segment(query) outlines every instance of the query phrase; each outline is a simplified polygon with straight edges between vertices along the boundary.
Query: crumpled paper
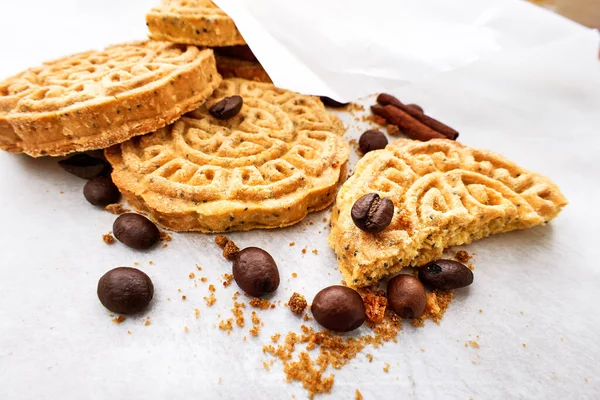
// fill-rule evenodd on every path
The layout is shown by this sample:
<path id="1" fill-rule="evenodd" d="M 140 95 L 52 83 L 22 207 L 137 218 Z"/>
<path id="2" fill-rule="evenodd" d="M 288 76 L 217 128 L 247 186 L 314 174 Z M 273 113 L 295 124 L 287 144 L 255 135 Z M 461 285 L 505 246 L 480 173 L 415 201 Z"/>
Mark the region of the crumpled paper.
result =
<path id="1" fill-rule="evenodd" d="M 304 0 L 295 2 L 274 0 L 215 0 L 217 4 L 233 18 L 242 34 L 276 85 L 302 93 L 325 95 L 339 100 L 350 101 L 358 97 L 390 89 L 442 72 L 449 71 L 496 54 L 526 50 L 577 34 L 586 29 L 562 17 L 520 0 L 467 0 L 451 2 L 436 0 L 371 0 Z"/>

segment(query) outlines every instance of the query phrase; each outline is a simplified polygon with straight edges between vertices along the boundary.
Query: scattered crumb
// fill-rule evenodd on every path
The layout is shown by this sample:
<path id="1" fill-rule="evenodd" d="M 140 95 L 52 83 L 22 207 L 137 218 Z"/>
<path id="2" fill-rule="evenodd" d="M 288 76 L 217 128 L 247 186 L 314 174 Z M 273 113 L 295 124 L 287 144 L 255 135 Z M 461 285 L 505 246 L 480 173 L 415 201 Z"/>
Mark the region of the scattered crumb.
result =
<path id="1" fill-rule="evenodd" d="M 455 260 L 461 263 L 466 263 L 472 258 L 467 251 L 462 250 L 455 252 Z"/>
<path id="2" fill-rule="evenodd" d="M 210 290 L 208 291 L 215 292 L 216 289 L 214 285 L 212 284 L 210 284 L 208 289 Z"/>
<path id="3" fill-rule="evenodd" d="M 198 265 L 196 265 L 196 267 L 198 271 L 202 271 L 202 267 Z"/>
<path id="4" fill-rule="evenodd" d="M 383 371 L 386 373 L 389 373 L 390 365 L 390 364 L 386 362 L 387 363 L 384 363 Z"/>
<path id="5" fill-rule="evenodd" d="M 186 301 L 185 300 L 188 298 L 184 295 L 182 295 L 182 300 Z"/>
<path id="6" fill-rule="evenodd" d="M 277 343 L 277 342 L 281 336 L 281 334 L 279 333 L 277 333 L 273 335 L 272 334 L 271 339 L 273 343 Z"/>
<path id="7" fill-rule="evenodd" d="M 169 242 L 172 241 L 172 237 L 170 233 L 165 231 L 160 231 L 160 240 L 165 242 Z"/>
<path id="8" fill-rule="evenodd" d="M 481 309 L 479 309 L 479 312 L 482 313 L 484 311 Z"/>
<path id="9" fill-rule="evenodd" d="M 260 324 L 261 320 L 260 319 L 255 311 L 252 311 L 252 323 L 255 324 Z"/>
<path id="10" fill-rule="evenodd" d="M 363 301 L 365 306 L 366 317 L 373 322 L 378 323 L 382 322 L 385 315 L 385 311 L 387 306 L 387 298 L 384 296 L 375 295 L 368 293 L 363 297 Z"/>
<path id="11" fill-rule="evenodd" d="M 219 329 L 227 331 L 228 336 L 231 332 L 233 328 L 233 318 L 229 318 L 229 319 L 221 321 L 219 324 Z"/>
<path id="12" fill-rule="evenodd" d="M 307 250 L 307 246 L 305 246 L 302 250 L 302 254 L 306 254 Z"/>
<path id="13" fill-rule="evenodd" d="M 293 278 L 297 278 L 298 276 L 299 275 L 295 272 L 293 272 L 292 275 Z"/>
<path id="14" fill-rule="evenodd" d="M 194 309 L 195 318 L 198 319 L 200 314 L 199 309 L 197 308 Z"/>
<path id="15" fill-rule="evenodd" d="M 195 275 L 192 271 L 189 275 L 189 279 L 194 279 L 195 277 Z"/>
<path id="16" fill-rule="evenodd" d="M 318 255 L 318 250 L 317 249 L 313 249 L 312 252 L 313 254 Z"/>
<path id="17" fill-rule="evenodd" d="M 522 311 L 519 312 L 521 313 L 519 314 L 524 315 L 524 312 Z"/>
<path id="18" fill-rule="evenodd" d="M 305 310 L 307 306 L 307 302 L 304 296 L 296 292 L 294 292 L 290 298 L 288 302 L 289 307 L 292 312 L 298 315 L 301 315 Z"/>
<path id="19" fill-rule="evenodd" d="M 222 249 L 224 249 L 226 245 L 229 241 L 227 237 L 221 234 L 218 234 L 215 238 L 215 243 Z"/>
<path id="20" fill-rule="evenodd" d="M 363 397 L 361 393 L 358 389 L 356 389 L 355 394 L 355 400 L 363 400 Z"/>
<path id="21" fill-rule="evenodd" d="M 589 379 L 588 378 L 584 378 L 585 382 L 589 382 Z"/>
<path id="22" fill-rule="evenodd" d="M 322 222 L 327 222 L 328 221 L 326 217 L 325 216 L 322 220 Z"/>
<path id="23" fill-rule="evenodd" d="M 524 342 L 522 345 L 525 349 L 527 346 Z"/>
<path id="24" fill-rule="evenodd" d="M 151 259 L 149 262 L 150 265 L 153 265 L 154 263 Z"/>
<path id="25" fill-rule="evenodd" d="M 244 303 L 235 302 L 232 311 L 233 314 L 236 319 L 236 325 L 242 328 L 245 326 L 245 321 L 244 317 L 243 310 L 246 307 Z"/>
<path id="26" fill-rule="evenodd" d="M 229 241 L 226 245 L 223 251 L 223 255 L 226 259 L 230 260 L 234 258 L 235 256 L 240 250 L 235 244 L 233 241 Z"/>
<path id="27" fill-rule="evenodd" d="M 424 348 L 420 348 L 421 353 L 422 352 L 425 352 L 425 349 Z"/>
<path id="28" fill-rule="evenodd" d="M 147 317 L 145 322 L 144 325 L 146 326 L 150 326 L 151 324 L 150 317 Z"/>
<path id="29" fill-rule="evenodd" d="M 189 332 L 189 330 L 187 326 L 184 326 L 184 332 L 187 333 Z"/>
<path id="30" fill-rule="evenodd" d="M 260 326 L 258 325 L 254 325 L 249 331 L 249 333 L 253 336 L 258 336 L 260 332 Z"/>
<path id="31" fill-rule="evenodd" d="M 130 335 L 132 332 L 129 330 L 126 332 Z"/>
<path id="32" fill-rule="evenodd" d="M 241 292 L 237 291 L 233 294 L 232 298 L 233 300 L 237 300 L 238 297 L 240 293 Z"/>
<path id="33" fill-rule="evenodd" d="M 116 215 L 119 215 L 125 213 L 130 212 L 130 210 L 126 208 L 124 208 L 122 204 L 116 203 L 114 204 L 110 204 L 105 207 L 104 210 Z"/>
<path id="34" fill-rule="evenodd" d="M 200 281 L 201 280 L 203 282 L 207 282 L 208 278 L 207 280 L 207 277 L 201 277 Z"/>
<path id="35" fill-rule="evenodd" d="M 290 242 L 289 245 L 291 247 L 295 246 L 296 243 L 294 242 Z"/>
<path id="36" fill-rule="evenodd" d="M 230 285 L 233 280 L 233 274 L 223 274 L 223 287 L 226 287 Z"/>
<path id="37" fill-rule="evenodd" d="M 469 340 L 465 345 L 466 348 L 467 346 L 467 344 L 474 348 L 480 348 L 480 346 L 478 342 L 477 341 Z"/>
<path id="38" fill-rule="evenodd" d="M 391 136 L 399 136 L 400 134 L 400 130 L 398 126 L 391 124 L 387 124 L 386 127 L 387 133 Z"/>
<path id="39" fill-rule="evenodd" d="M 264 310 L 269 309 L 272 305 L 270 301 L 266 299 L 262 299 L 257 297 L 255 297 L 251 299 L 249 303 L 252 307 Z"/>
<path id="40" fill-rule="evenodd" d="M 135 265 L 133 266 L 138 266 L 139 265 L 139 261 L 138 263 L 137 261 L 133 263 Z"/>
<path id="41" fill-rule="evenodd" d="M 111 232 L 108 233 L 103 235 L 102 234 L 102 238 L 105 243 L 109 245 L 114 243 L 115 241 L 115 239 Z"/>
<path id="42" fill-rule="evenodd" d="M 307 314 L 305 314 L 303 318 L 304 321 L 308 321 L 313 319 Z"/>
<path id="43" fill-rule="evenodd" d="M 373 355 L 371 353 L 367 353 L 366 356 L 366 357 L 369 361 L 369 363 L 372 363 L 373 359 Z"/>
<path id="44" fill-rule="evenodd" d="M 438 325 L 442 319 L 444 314 L 453 298 L 453 291 L 442 291 L 436 289 L 431 293 L 427 293 L 427 307 L 425 313 L 419 318 L 411 320 L 411 324 L 415 327 L 423 327 L 425 319 L 431 319 Z"/>
<path id="45" fill-rule="evenodd" d="M 113 319 L 112 320 L 113 323 L 119 324 L 123 323 L 126 319 L 123 315 L 119 315 L 119 316 Z"/>
<path id="46" fill-rule="evenodd" d="M 212 306 L 216 302 L 216 298 L 213 292 L 212 294 L 211 292 L 210 296 L 204 298 L 208 306 Z"/>

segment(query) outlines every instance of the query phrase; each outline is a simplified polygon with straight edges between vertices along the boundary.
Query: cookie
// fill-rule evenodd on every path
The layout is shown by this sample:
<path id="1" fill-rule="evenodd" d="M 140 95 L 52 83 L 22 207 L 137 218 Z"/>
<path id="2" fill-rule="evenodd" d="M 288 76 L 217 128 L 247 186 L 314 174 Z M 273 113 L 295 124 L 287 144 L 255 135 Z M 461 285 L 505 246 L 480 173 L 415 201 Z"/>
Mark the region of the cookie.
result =
<path id="1" fill-rule="evenodd" d="M 383 278 L 392 276 L 406 266 L 420 266 L 441 256 L 444 248 L 468 243 L 495 234 L 544 224 L 555 218 L 567 202 L 557 186 L 544 176 L 526 170 L 498 154 L 489 151 L 470 148 L 451 140 L 437 139 L 426 142 L 401 139 L 389 144 L 385 149 L 370 152 L 359 161 L 354 174 L 340 189 L 332 216 L 332 230 L 329 237 L 329 245 L 335 252 L 346 283 L 355 287 L 371 285 Z M 352 220 L 351 209 L 356 200 L 368 193 L 375 193 L 393 200 L 395 211 L 390 225 L 380 233 L 372 234 L 360 230 Z"/>
<path id="2" fill-rule="evenodd" d="M 341 137 L 345 130 L 340 120 L 328 112 L 318 98 L 302 95 L 275 87 L 271 84 L 254 82 L 240 79 L 225 79 L 220 87 L 202 107 L 188 114 L 172 125 L 145 136 L 136 138 L 104 151 L 113 168 L 112 178 L 130 204 L 137 210 L 146 214 L 163 227 L 178 231 L 220 232 L 282 227 L 298 223 L 310 212 L 325 208 L 334 201 L 338 183 L 345 178 L 350 145 Z M 242 96 L 243 105 L 237 115 L 224 120 L 214 118 L 208 111 L 212 106 L 223 99 L 235 95 Z"/>
<path id="3" fill-rule="evenodd" d="M 217 68 L 220 74 L 225 78 L 239 78 L 261 82 L 272 83 L 271 79 L 260 63 L 255 61 L 243 60 L 226 56 L 216 55 L 217 64 Z"/>
<path id="4" fill-rule="evenodd" d="M 163 42 L 145 41 L 111 46 L 102 51 L 90 51 L 65 57 L 25 71 L 0 83 L 0 148 L 13 152 L 23 152 L 35 157 L 46 155 L 58 156 L 71 153 L 104 148 L 125 141 L 134 136 L 154 131 L 173 122 L 183 114 L 198 107 L 210 96 L 221 80 L 212 50 L 201 50 L 193 46 L 181 46 Z"/>
<path id="5" fill-rule="evenodd" d="M 177 43 L 211 47 L 242 45 L 246 43 L 235 25 L 234 21 L 210 0 L 163 0 L 161 5 L 152 9 L 146 16 L 146 23 L 150 32 L 149 37 L 155 40 L 162 40 Z"/>

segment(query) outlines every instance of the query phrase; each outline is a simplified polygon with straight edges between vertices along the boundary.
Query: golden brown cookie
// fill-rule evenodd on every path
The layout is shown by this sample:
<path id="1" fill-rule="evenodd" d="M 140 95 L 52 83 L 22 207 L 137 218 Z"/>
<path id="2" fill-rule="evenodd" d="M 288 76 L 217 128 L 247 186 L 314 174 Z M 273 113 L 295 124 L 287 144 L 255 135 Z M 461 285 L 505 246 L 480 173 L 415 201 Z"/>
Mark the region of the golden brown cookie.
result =
<path id="1" fill-rule="evenodd" d="M 359 161 L 354 174 L 340 189 L 332 217 L 332 229 L 328 242 L 337 255 L 340 267 L 347 284 L 357 287 L 371 285 L 381 279 L 395 274 L 405 266 L 419 266 L 441 257 L 444 248 L 468 243 L 495 234 L 544 224 L 556 217 L 567 202 L 557 186 L 544 176 L 525 170 L 498 154 L 489 151 L 470 148 L 451 140 L 437 139 L 426 142 L 401 139 L 388 145 L 385 149 L 370 152 Z M 352 206 L 361 196 L 372 192 L 391 199 L 395 206 L 395 213 L 391 223 L 384 231 L 373 235 L 357 228 L 351 217 Z"/>
<path id="2" fill-rule="evenodd" d="M 272 83 L 271 79 L 263 68 L 261 64 L 256 61 L 243 60 L 219 55 L 216 56 L 217 64 L 217 68 L 220 74 L 225 78 L 240 78 L 260 82 Z"/>
<path id="3" fill-rule="evenodd" d="M 161 5 L 154 8 L 146 15 L 146 22 L 152 39 L 169 41 L 174 43 L 191 44 L 209 47 L 216 47 L 242 45 L 246 43 L 232 20 L 210 0 L 163 0 Z"/>
<path id="4" fill-rule="evenodd" d="M 181 115 L 198 107 L 210 96 L 221 80 L 212 50 L 201 50 L 193 46 L 184 46 L 161 42 L 148 41 L 111 46 L 102 51 L 90 51 L 65 57 L 25 71 L 0 83 L 0 148 L 14 152 L 23 152 L 35 157 L 46 155 L 58 156 L 70 153 L 103 148 L 122 142 L 134 136 L 154 131 L 178 119 Z"/>
<path id="5" fill-rule="evenodd" d="M 113 180 L 130 204 L 164 227 L 178 231 L 220 232 L 282 227 L 298 223 L 309 212 L 325 208 L 334 201 L 338 183 L 344 179 L 346 174 L 345 166 L 349 156 L 349 146 L 342 136 L 345 130 L 339 119 L 326 111 L 320 99 L 276 88 L 272 84 L 253 82 L 240 79 L 226 79 L 204 106 L 188 114 L 172 125 L 156 132 L 107 149 L 105 153 L 113 168 Z M 227 120 L 217 120 L 209 114 L 208 109 L 217 102 L 233 94 L 243 97 L 243 106 L 237 115 Z"/>

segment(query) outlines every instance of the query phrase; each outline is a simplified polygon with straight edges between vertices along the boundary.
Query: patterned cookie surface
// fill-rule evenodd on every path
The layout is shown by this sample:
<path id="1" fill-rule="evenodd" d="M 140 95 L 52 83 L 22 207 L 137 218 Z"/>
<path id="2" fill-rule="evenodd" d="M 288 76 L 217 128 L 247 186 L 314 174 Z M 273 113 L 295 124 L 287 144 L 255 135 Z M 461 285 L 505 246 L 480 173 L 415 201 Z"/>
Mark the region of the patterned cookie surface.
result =
<path id="1" fill-rule="evenodd" d="M 183 46 L 162 42 L 147 41 L 111 46 L 102 51 L 90 51 L 62 58 L 25 71 L 0 83 L 0 149 L 16 152 L 24 152 L 32 156 L 53 155 L 62 155 L 78 151 L 101 149 L 126 140 L 134 136 L 151 132 L 172 122 L 185 113 L 199 107 L 221 82 L 212 50 L 201 50 L 193 46 Z"/>
<path id="2" fill-rule="evenodd" d="M 217 47 L 243 45 L 245 42 L 232 19 L 228 16 L 210 0 L 163 0 L 161 5 L 154 8 L 146 15 L 146 22 L 152 39 L 169 41 L 174 43 L 191 44 L 209 47 Z"/>
<path id="3" fill-rule="evenodd" d="M 336 253 L 345 281 L 352 286 L 367 286 L 396 273 L 405 266 L 418 266 L 440 257 L 445 248 L 468 243 L 490 235 L 543 224 L 556 217 L 567 201 L 556 185 L 547 178 L 521 168 L 505 158 L 493 152 L 469 148 L 454 141 L 439 139 L 423 142 L 401 139 L 390 144 L 383 150 L 370 152 L 357 163 L 355 174 L 340 188 L 332 218 L 332 229 L 328 242 Z M 378 234 L 368 234 L 358 229 L 351 219 L 351 209 L 355 201 L 370 191 L 391 199 L 395 205 L 395 214 L 389 228 Z"/>
<path id="4" fill-rule="evenodd" d="M 343 139 L 344 127 L 338 118 L 327 112 L 319 99 L 276 88 L 270 84 L 237 79 L 225 79 L 219 88 L 204 106 L 182 118 L 173 125 L 106 150 L 106 155 L 113 167 L 113 180 L 133 207 L 147 214 L 159 224 L 172 230 L 214 232 L 282 227 L 299 222 L 308 212 L 325 208 L 333 202 L 338 183 L 345 178 L 345 166 L 349 156 L 349 144 Z M 245 103 L 238 115 L 226 121 L 215 120 L 207 111 L 209 107 L 226 96 L 241 95 Z"/>

